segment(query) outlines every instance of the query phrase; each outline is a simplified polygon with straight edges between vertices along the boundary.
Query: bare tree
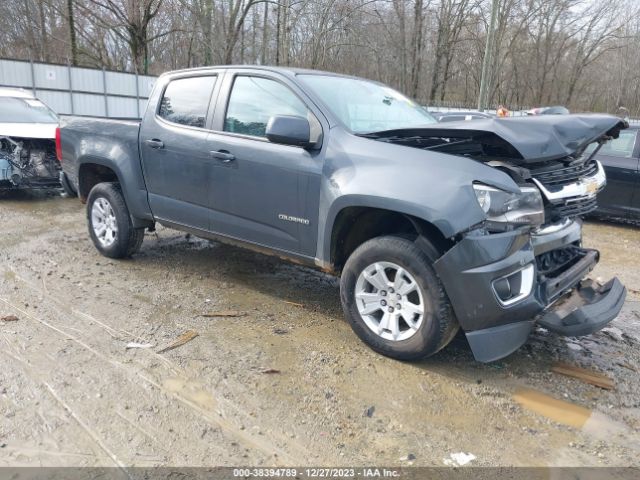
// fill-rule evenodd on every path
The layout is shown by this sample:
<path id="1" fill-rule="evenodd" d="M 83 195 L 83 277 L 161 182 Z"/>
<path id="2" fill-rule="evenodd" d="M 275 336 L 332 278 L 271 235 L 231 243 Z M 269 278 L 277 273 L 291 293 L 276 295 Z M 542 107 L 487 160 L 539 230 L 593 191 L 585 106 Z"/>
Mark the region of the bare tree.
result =
<path id="1" fill-rule="evenodd" d="M 621 37 L 624 28 L 618 17 L 619 13 L 615 3 L 593 3 L 588 6 L 581 16 L 583 20 L 576 25 L 576 38 L 572 50 L 573 62 L 570 69 L 567 92 L 564 103 L 570 104 L 573 99 L 578 83 L 582 79 L 586 68 L 607 52 L 619 46 L 611 40 Z"/>
<path id="2" fill-rule="evenodd" d="M 98 22 L 109 29 L 117 36 L 127 43 L 130 49 L 133 66 L 136 72 L 148 74 L 149 44 L 154 40 L 172 32 L 166 31 L 153 36 L 149 36 L 150 25 L 159 12 L 164 0 L 140 0 L 136 1 L 126 0 L 86 0 L 93 8 L 84 7 L 85 12 L 89 14 Z"/>
<path id="3" fill-rule="evenodd" d="M 238 62 L 285 65 L 323 69 L 368 77 L 390 84 L 422 102 L 473 105 L 477 97 L 491 0 L 3 0 L 0 4 L 0 56 L 153 73 L 177 68 Z M 640 115 L 640 54 L 635 47 L 640 39 L 640 4 L 635 0 L 500 0 L 489 84 L 490 102 L 520 107 L 562 103 L 574 110 L 615 110 L 622 104 Z"/>
<path id="4" fill-rule="evenodd" d="M 233 60 L 233 54 L 241 31 L 242 31 L 246 17 L 250 10 L 256 5 L 266 0 L 228 0 L 227 8 L 222 10 L 223 12 L 224 30 L 226 39 L 224 49 L 224 62 L 230 64 Z"/>
<path id="5" fill-rule="evenodd" d="M 431 89 L 429 96 L 430 101 L 435 100 L 438 90 L 441 90 L 441 100 L 445 99 L 446 88 L 446 84 L 449 78 L 451 67 L 456 50 L 459 43 L 465 22 L 469 19 L 471 0 L 441 0 L 437 13 L 437 24 L 435 48 L 435 62 L 432 71 Z"/>
<path id="6" fill-rule="evenodd" d="M 69 31 L 69 35 L 71 54 L 71 62 L 74 66 L 78 65 L 78 53 L 76 35 L 76 29 L 75 25 L 74 16 L 73 0 L 67 0 L 67 18 Z"/>
<path id="7" fill-rule="evenodd" d="M 426 6 L 423 0 L 415 0 L 413 16 L 414 22 L 411 46 L 410 66 L 409 93 L 412 97 L 417 97 L 419 89 L 419 82 L 422 68 L 424 44 L 424 31 L 425 9 L 430 3 L 428 1 Z"/>

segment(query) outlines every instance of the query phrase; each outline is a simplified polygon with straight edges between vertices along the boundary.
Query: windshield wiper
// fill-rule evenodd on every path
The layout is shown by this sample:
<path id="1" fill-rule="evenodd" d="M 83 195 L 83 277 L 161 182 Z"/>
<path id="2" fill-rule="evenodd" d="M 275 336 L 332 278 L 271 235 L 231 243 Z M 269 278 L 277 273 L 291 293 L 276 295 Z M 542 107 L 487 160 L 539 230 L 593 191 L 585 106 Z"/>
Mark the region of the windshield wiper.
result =
<path id="1" fill-rule="evenodd" d="M 471 143 L 475 143 L 475 140 L 471 138 L 455 141 L 446 141 L 442 143 L 436 145 L 425 147 L 424 148 L 424 149 L 433 150 L 443 148 L 447 148 L 449 147 L 462 145 Z"/>

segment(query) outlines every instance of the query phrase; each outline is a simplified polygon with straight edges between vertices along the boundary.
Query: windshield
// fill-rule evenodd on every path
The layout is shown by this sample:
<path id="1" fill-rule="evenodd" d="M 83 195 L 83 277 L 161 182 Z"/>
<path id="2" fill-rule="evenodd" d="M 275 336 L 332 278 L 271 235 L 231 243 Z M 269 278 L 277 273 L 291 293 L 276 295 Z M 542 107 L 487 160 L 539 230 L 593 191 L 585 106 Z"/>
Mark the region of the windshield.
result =
<path id="1" fill-rule="evenodd" d="M 303 74 L 298 76 L 328 107 L 353 133 L 360 134 L 396 129 L 415 128 L 430 124 L 436 123 L 435 119 L 422 107 L 393 89 L 380 84 L 365 80 L 325 75 Z"/>
<path id="2" fill-rule="evenodd" d="M 0 97 L 0 123 L 57 123 L 58 120 L 55 114 L 45 105 L 40 101 L 36 99 L 26 98 L 4 97 Z"/>

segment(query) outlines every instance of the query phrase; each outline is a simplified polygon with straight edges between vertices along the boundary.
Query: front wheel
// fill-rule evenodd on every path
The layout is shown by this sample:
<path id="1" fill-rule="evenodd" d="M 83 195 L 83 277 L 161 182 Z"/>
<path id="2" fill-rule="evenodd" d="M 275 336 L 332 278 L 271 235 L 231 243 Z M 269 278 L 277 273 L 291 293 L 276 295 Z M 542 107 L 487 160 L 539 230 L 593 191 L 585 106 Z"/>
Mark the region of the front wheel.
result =
<path id="1" fill-rule="evenodd" d="M 433 260 L 426 252 L 409 239 L 392 236 L 373 238 L 358 247 L 349 258 L 342 273 L 340 288 L 343 310 L 355 333 L 375 351 L 390 357 L 402 360 L 414 360 L 435 354 L 452 340 L 459 328 L 446 293 L 432 266 Z"/>
<path id="2" fill-rule="evenodd" d="M 123 196 L 120 187 L 117 183 L 99 183 L 92 188 L 87 199 L 87 216 L 90 236 L 95 246 L 102 255 L 111 258 L 127 258 L 140 249 L 144 236 L 144 229 L 135 229 L 133 225 Z"/>

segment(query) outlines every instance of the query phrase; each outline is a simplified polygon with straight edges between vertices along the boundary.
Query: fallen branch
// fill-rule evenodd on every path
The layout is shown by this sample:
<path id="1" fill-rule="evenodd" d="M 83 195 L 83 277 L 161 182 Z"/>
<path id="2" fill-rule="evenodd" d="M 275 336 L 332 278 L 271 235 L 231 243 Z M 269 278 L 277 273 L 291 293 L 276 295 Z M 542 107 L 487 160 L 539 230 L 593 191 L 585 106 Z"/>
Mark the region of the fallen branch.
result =
<path id="1" fill-rule="evenodd" d="M 304 304 L 288 301 L 285 300 L 284 303 L 298 307 L 303 308 L 304 308 Z"/>
<path id="2" fill-rule="evenodd" d="M 181 346 L 187 343 L 195 338 L 199 335 L 197 331 L 189 330 L 184 333 L 177 338 L 173 343 L 157 351 L 157 353 L 163 353 Z"/>
<path id="3" fill-rule="evenodd" d="M 586 383 L 608 390 L 612 390 L 614 386 L 613 380 L 603 374 L 564 363 L 558 362 L 551 367 L 552 372 L 578 379 Z"/>

